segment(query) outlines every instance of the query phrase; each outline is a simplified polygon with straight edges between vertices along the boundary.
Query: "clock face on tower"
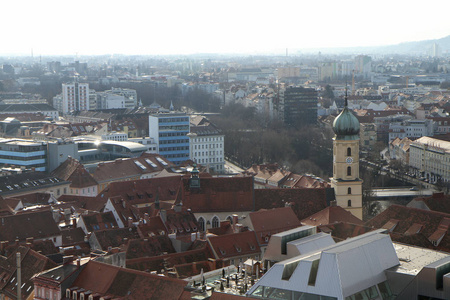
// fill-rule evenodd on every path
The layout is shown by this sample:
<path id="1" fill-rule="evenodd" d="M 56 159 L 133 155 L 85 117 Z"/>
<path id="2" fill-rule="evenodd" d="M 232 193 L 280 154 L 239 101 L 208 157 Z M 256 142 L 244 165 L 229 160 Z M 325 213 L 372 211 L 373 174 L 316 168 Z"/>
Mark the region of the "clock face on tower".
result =
<path id="1" fill-rule="evenodd" d="M 351 157 L 347 157 L 346 160 L 347 165 L 348 164 L 352 164 L 353 162 L 353 158 Z"/>

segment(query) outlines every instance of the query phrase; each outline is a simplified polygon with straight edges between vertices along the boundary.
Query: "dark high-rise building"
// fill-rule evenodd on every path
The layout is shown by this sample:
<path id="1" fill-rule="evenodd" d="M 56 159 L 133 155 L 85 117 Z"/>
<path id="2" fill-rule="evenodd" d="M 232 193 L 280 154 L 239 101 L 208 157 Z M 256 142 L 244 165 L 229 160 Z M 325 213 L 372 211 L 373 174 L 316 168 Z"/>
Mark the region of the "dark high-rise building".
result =
<path id="1" fill-rule="evenodd" d="M 284 123 L 288 125 L 296 125 L 294 126 L 309 125 L 316 124 L 317 120 L 317 111 L 318 97 L 317 92 L 314 88 L 294 87 L 288 87 L 281 90 L 280 93 L 280 100 L 283 107 L 283 115 Z"/>

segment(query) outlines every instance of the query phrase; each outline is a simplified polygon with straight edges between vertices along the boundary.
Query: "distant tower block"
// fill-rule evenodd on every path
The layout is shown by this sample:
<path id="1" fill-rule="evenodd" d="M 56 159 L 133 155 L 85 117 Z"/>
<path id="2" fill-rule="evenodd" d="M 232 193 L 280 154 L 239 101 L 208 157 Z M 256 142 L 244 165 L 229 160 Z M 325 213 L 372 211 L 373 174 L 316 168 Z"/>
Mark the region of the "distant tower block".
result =
<path id="1" fill-rule="evenodd" d="M 333 178 L 331 178 L 331 186 L 334 187 L 337 204 L 350 212 L 357 217 L 362 220 L 363 216 L 362 207 L 362 181 L 359 177 L 359 137 L 360 125 L 357 119 L 348 108 L 347 94 L 345 100 L 345 107 L 334 121 L 333 126 L 333 130 L 336 134 L 333 140 Z"/>

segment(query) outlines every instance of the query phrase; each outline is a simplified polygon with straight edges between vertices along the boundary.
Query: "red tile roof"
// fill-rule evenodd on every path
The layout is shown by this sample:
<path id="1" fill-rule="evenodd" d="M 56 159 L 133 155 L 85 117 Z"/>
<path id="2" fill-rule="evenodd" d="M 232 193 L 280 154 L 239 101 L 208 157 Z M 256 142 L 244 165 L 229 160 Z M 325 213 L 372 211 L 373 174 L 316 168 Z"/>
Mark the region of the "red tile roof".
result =
<path id="1" fill-rule="evenodd" d="M 301 219 L 301 223 L 306 225 L 317 226 L 335 223 L 340 222 L 350 223 L 359 225 L 363 225 L 365 223 L 359 219 L 349 212 L 343 208 L 339 206 L 330 206 L 302 220 Z"/>
<path id="2" fill-rule="evenodd" d="M 129 268 L 149 272 L 155 271 L 160 274 L 162 269 L 166 271 L 176 266 L 180 266 L 191 265 L 200 262 L 209 261 L 207 260 L 214 257 L 207 247 L 204 247 L 200 249 L 186 251 L 178 253 L 172 253 L 158 256 L 148 257 L 144 257 L 133 259 L 127 259 L 126 264 L 127 268 Z M 183 272 L 178 273 L 179 278 L 190 276 Z M 200 268 L 198 268 L 198 273 L 200 273 Z M 194 272 L 193 268 L 192 270 L 188 272 Z"/>
<path id="3" fill-rule="evenodd" d="M 156 236 L 150 237 L 143 239 L 137 239 L 129 241 L 126 253 L 126 259 L 132 259 L 144 257 L 151 257 L 169 253 L 174 253 L 176 252 L 173 246 L 170 238 L 166 235 L 160 235 Z"/>
<path id="4" fill-rule="evenodd" d="M 105 212 L 103 213 L 94 213 L 86 215 L 81 215 L 80 217 L 83 222 L 86 227 L 87 232 L 92 232 L 94 231 L 107 229 L 114 228 L 118 228 L 118 225 L 112 212 Z"/>
<path id="5" fill-rule="evenodd" d="M 450 213 L 450 195 L 445 195 L 442 193 L 436 193 L 429 197 L 422 197 L 416 198 L 407 205 L 409 207 L 423 208 L 425 207 L 430 210 L 446 213 Z M 422 206 L 420 202 L 422 202 Z"/>
<path id="6" fill-rule="evenodd" d="M 246 255 L 250 256 L 260 254 L 261 252 L 255 232 L 251 231 L 244 232 L 236 233 L 225 235 L 208 237 L 209 243 L 212 248 L 217 256 L 216 258 L 229 258 L 238 257 Z"/>
<path id="7" fill-rule="evenodd" d="M 92 232 L 91 239 L 96 240 L 96 241 L 102 250 L 107 251 L 109 247 L 113 248 L 122 246 L 129 243 L 127 242 L 132 239 L 138 239 L 140 238 L 136 228 L 132 227 L 130 228 L 117 228 L 98 231 Z"/>
<path id="8" fill-rule="evenodd" d="M 200 178 L 200 188 L 190 188 L 190 178 L 183 178 L 182 189 L 183 197 L 183 203 L 184 207 L 191 209 L 193 213 L 204 212 L 211 212 L 230 211 L 234 212 L 243 211 L 249 211 L 253 209 L 253 177 L 234 177 L 230 178 L 226 177 L 218 177 L 214 178 Z"/>
<path id="9" fill-rule="evenodd" d="M 53 237 L 61 234 L 59 228 L 53 218 L 52 211 L 48 209 L 35 212 L 29 212 L 18 214 L 11 216 L 5 216 L 0 218 L 0 241 L 15 241 L 16 239 L 23 241 L 32 236 L 35 239 L 41 239 Z"/>
<path id="10" fill-rule="evenodd" d="M 114 266 L 94 261 L 89 261 L 85 266 L 71 287 L 76 287 L 83 288 L 105 296 L 110 294 L 113 298 L 128 299 L 171 299 L 178 300 L 183 294 L 186 282 L 182 280 L 164 277 L 143 272 Z"/>
<path id="11" fill-rule="evenodd" d="M 170 169 L 175 165 L 162 156 L 158 154 L 143 153 L 139 158 L 121 158 L 111 162 L 99 163 L 92 176 L 99 182 L 104 182 L 115 181 L 123 179 L 139 177 L 145 174 L 158 173 L 165 169 Z"/>
<path id="12" fill-rule="evenodd" d="M 401 236 L 415 236 L 418 234 L 412 234 L 419 225 L 423 225 L 419 233 L 419 234 L 427 237 L 429 241 L 436 243 L 436 249 L 444 251 L 450 252 L 450 238 L 448 234 L 448 228 L 450 224 L 450 214 L 396 205 L 392 205 L 377 216 L 366 222 L 366 226 L 377 228 L 387 227 L 392 228 L 392 237 L 394 241 Z M 390 226 L 395 223 L 397 223 L 396 227 Z M 419 247 L 423 245 L 415 245 Z"/>
<path id="13" fill-rule="evenodd" d="M 265 237 L 281 232 L 301 226 L 301 224 L 291 207 L 284 207 L 280 208 L 276 208 L 268 210 L 260 210 L 249 214 L 250 221 L 258 239 L 259 245 L 267 244 Z"/>
<path id="14" fill-rule="evenodd" d="M 285 207 L 286 205 L 290 205 L 298 218 L 301 220 L 327 207 L 327 201 L 333 198 L 332 189 L 320 188 L 313 189 L 255 189 L 255 210 L 264 209 L 268 209 L 280 207 Z"/>
<path id="15" fill-rule="evenodd" d="M 107 198 L 98 197 L 94 198 L 95 197 L 90 197 L 71 195 L 63 195 L 58 198 L 58 201 L 65 203 L 67 203 L 73 206 L 86 210 L 91 211 L 96 211 L 98 212 L 102 211 L 107 201 Z"/>
<path id="16" fill-rule="evenodd" d="M 89 174 L 82 164 L 77 160 L 68 156 L 68 159 L 65 161 L 54 170 L 53 169 L 52 175 L 56 177 L 61 178 L 64 180 L 71 182 L 71 187 L 77 188 L 81 188 L 94 186 L 98 185 L 97 181 L 93 178 L 91 174 Z"/>
<path id="17" fill-rule="evenodd" d="M 20 252 L 21 256 L 21 273 L 22 287 L 21 291 L 23 299 L 27 299 L 34 290 L 34 285 L 31 280 L 32 276 L 38 273 L 51 268 L 56 267 L 55 263 L 46 257 L 27 247 L 20 246 L 18 249 L 9 255 L 7 259 L 0 259 L 0 289 L 4 295 L 12 299 L 17 299 L 17 291 L 16 252 Z"/>
<path id="18" fill-rule="evenodd" d="M 374 230 L 374 228 L 369 227 L 365 226 L 348 223 L 342 222 L 334 223 L 324 225 L 318 227 L 321 232 L 330 233 L 335 240 L 338 241 L 346 240 L 348 238 L 357 236 Z"/>

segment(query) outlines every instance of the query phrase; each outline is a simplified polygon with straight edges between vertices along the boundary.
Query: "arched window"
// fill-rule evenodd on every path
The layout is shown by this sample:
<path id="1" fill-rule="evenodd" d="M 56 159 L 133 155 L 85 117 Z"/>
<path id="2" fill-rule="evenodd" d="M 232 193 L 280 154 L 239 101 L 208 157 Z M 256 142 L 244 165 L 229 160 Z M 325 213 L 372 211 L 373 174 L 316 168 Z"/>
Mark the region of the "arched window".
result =
<path id="1" fill-rule="evenodd" d="M 348 194 L 349 194 L 353 193 L 351 191 L 351 187 L 348 187 Z"/>
<path id="2" fill-rule="evenodd" d="M 229 224 L 233 224 L 233 220 L 231 216 L 227 216 L 227 218 L 226 219 L 231 223 Z"/>
<path id="3" fill-rule="evenodd" d="M 349 165 L 347 168 L 347 176 L 351 176 L 351 168 Z"/>
<path id="4" fill-rule="evenodd" d="M 348 200 L 348 207 L 349 207 L 353 206 L 351 204 L 351 200 Z"/>
<path id="5" fill-rule="evenodd" d="M 349 146 L 347 149 L 347 156 L 351 156 L 352 154 L 351 153 L 351 149 Z"/>
<path id="6" fill-rule="evenodd" d="M 216 216 L 214 216 L 212 220 L 212 228 L 216 228 L 220 226 L 220 221 L 218 217 Z"/>
<path id="7" fill-rule="evenodd" d="M 199 229 L 202 233 L 203 232 L 205 231 L 205 219 L 202 217 L 201 216 L 198 220 L 198 223 Z"/>

